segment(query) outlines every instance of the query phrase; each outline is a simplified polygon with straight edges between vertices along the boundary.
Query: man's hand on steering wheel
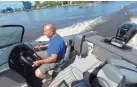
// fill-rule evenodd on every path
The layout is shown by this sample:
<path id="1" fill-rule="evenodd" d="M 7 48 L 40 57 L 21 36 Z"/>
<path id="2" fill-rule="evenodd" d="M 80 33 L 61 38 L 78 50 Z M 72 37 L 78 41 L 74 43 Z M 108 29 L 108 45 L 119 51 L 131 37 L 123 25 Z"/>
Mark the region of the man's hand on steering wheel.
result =
<path id="1" fill-rule="evenodd" d="M 39 45 L 39 48 L 47 48 L 48 46 L 48 44 L 43 44 L 45 45 Z"/>
<path id="2" fill-rule="evenodd" d="M 40 66 L 41 64 L 40 60 L 38 60 L 34 62 L 33 63 L 32 67 Z"/>
<path id="3" fill-rule="evenodd" d="M 39 45 L 38 45 L 33 48 L 38 49 L 40 50 L 48 47 L 48 44 L 44 45 L 46 44 L 42 45 L 43 44 Z"/>

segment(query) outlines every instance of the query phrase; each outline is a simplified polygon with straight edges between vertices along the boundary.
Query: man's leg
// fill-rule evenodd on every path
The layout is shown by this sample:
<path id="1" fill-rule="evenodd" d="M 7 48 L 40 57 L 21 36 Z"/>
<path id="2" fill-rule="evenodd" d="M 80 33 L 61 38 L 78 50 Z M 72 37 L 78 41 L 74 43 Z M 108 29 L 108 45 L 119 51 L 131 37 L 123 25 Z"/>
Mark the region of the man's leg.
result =
<path id="1" fill-rule="evenodd" d="M 46 74 L 41 73 L 41 72 L 38 68 L 35 72 L 35 76 L 41 79 L 42 79 L 46 78 Z"/>
<path id="2" fill-rule="evenodd" d="M 49 77 L 50 75 L 49 76 L 48 71 L 53 69 L 56 65 L 56 63 L 50 63 L 46 64 L 42 64 L 35 72 L 36 77 L 41 78 L 39 79 L 44 79 Z"/>

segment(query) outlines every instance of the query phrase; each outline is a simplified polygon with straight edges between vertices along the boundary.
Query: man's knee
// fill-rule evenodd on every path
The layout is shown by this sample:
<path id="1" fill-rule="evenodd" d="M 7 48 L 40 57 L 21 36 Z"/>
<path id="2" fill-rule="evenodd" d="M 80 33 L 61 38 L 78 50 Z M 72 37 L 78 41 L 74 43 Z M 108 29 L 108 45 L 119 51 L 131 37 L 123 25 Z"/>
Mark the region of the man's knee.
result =
<path id="1" fill-rule="evenodd" d="M 39 69 L 38 68 L 35 72 L 35 76 L 42 79 L 46 76 L 42 73 L 41 73 Z"/>

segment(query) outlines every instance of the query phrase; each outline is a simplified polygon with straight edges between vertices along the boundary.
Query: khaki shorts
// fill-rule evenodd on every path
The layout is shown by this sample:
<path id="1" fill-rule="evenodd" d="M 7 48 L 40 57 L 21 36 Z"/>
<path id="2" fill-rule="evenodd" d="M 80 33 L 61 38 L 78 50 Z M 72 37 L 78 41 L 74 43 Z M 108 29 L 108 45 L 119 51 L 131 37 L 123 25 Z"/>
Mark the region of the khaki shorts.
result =
<path id="1" fill-rule="evenodd" d="M 53 70 L 55 68 L 56 64 L 57 63 L 46 63 L 48 64 L 43 64 L 38 68 L 42 74 L 44 74 L 48 73 L 49 70 Z"/>
<path id="2" fill-rule="evenodd" d="M 43 64 L 38 68 L 42 74 L 44 74 L 48 72 L 50 70 L 54 69 L 57 64 L 58 63 L 47 63 Z M 42 58 L 47 58 L 47 52 L 45 51 L 38 51 L 40 52 L 35 52 Z"/>

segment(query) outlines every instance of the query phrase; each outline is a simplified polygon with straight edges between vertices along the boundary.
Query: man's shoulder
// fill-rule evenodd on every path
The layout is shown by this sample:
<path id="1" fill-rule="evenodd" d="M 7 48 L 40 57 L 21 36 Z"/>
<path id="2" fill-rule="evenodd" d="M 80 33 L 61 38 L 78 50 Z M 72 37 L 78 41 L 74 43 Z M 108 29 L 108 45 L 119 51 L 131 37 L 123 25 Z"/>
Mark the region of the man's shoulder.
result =
<path id="1" fill-rule="evenodd" d="M 56 39 L 56 40 L 64 42 L 64 40 L 58 33 Z"/>
<path id="2" fill-rule="evenodd" d="M 58 38 L 64 39 L 58 34 L 56 34 Z"/>

